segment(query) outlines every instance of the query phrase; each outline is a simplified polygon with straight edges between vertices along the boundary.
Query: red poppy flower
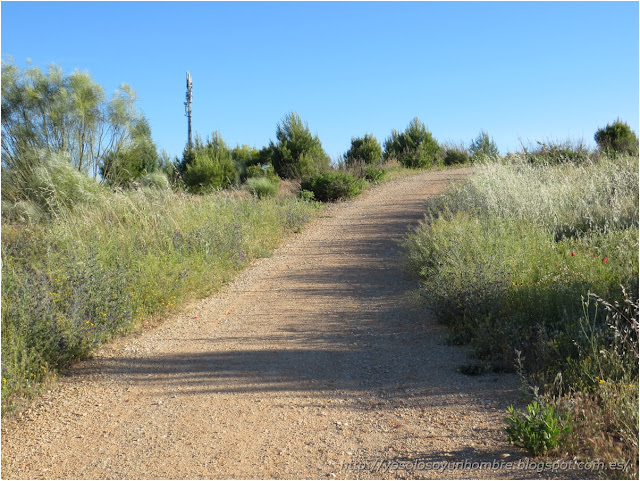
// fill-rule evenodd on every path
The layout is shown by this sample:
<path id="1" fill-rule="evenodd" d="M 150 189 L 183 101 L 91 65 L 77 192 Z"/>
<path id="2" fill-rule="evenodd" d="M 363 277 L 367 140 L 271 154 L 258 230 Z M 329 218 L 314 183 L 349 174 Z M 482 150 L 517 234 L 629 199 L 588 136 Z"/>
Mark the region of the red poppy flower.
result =
<path id="1" fill-rule="evenodd" d="M 605 257 L 603 260 L 603 264 L 607 264 L 608 260 L 608 257 Z"/>
<path id="2" fill-rule="evenodd" d="M 573 250 L 571 253 L 571 256 L 575 256 L 575 252 Z"/>

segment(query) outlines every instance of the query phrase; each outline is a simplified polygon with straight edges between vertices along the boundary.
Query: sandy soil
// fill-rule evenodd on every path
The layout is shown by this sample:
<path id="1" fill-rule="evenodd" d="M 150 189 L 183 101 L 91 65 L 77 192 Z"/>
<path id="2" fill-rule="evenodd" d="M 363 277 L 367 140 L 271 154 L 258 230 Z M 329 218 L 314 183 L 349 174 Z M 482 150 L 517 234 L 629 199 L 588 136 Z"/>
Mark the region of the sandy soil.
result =
<path id="1" fill-rule="evenodd" d="M 541 478 L 533 469 L 514 469 L 527 459 L 506 444 L 503 432 L 505 407 L 516 400 L 518 382 L 514 375 L 463 376 L 455 370 L 468 361 L 464 349 L 445 345 L 443 328 L 423 311 L 412 309 L 406 294 L 418 284 L 403 269 L 397 242 L 422 216 L 426 200 L 469 172 L 464 169 L 421 174 L 380 185 L 353 201 L 332 205 L 267 259 L 258 260 L 218 294 L 188 306 L 184 311 L 139 335 L 118 340 L 102 348 L 93 359 L 78 364 L 28 410 L 2 423 L 2 478 L 144 479 L 299 478 L 314 479 L 355 478 Z"/>

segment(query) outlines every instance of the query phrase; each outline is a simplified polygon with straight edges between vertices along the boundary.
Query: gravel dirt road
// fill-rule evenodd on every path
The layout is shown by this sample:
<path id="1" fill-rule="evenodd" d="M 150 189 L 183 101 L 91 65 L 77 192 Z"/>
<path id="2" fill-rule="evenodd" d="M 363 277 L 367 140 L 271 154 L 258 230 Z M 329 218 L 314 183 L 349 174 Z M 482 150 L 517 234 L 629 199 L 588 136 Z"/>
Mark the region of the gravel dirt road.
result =
<path id="1" fill-rule="evenodd" d="M 425 201 L 468 173 L 465 169 L 420 174 L 386 183 L 349 202 L 332 205 L 268 258 L 255 262 L 215 296 L 193 303 L 158 326 L 130 338 L 117 340 L 99 350 L 93 359 L 77 364 L 28 410 L 2 422 L 2 478 L 147 479 L 294 478 L 298 479 L 369 478 L 540 478 L 534 470 L 472 468 L 474 463 L 518 463 L 526 458 L 505 443 L 503 431 L 505 407 L 516 400 L 518 382 L 514 375 L 463 376 L 455 370 L 468 361 L 463 348 L 445 345 L 443 328 L 423 311 L 412 309 L 406 294 L 418 284 L 403 270 L 397 241 L 422 217 Z"/>

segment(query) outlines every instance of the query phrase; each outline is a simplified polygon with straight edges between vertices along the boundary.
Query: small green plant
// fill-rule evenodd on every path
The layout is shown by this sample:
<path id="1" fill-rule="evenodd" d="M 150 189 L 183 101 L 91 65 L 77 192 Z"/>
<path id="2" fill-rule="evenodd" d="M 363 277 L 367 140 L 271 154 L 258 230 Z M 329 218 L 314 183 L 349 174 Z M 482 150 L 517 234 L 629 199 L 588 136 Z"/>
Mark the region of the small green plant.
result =
<path id="1" fill-rule="evenodd" d="M 351 165 L 358 162 L 363 162 L 366 164 L 379 164 L 382 158 L 382 149 L 377 139 L 373 135 L 365 134 L 365 136 L 361 138 L 352 138 L 351 143 L 351 147 L 347 152 L 344 157 L 346 165 Z"/>
<path id="2" fill-rule="evenodd" d="M 274 167 L 270 164 L 258 164 L 256 165 L 252 165 L 246 168 L 246 178 L 262 177 L 268 179 L 277 184 L 280 179 L 275 172 Z"/>
<path id="3" fill-rule="evenodd" d="M 433 137 L 424 124 L 416 117 L 411 122 L 404 132 L 399 132 L 394 129 L 390 137 L 386 139 L 384 144 L 385 154 L 385 160 L 393 158 L 397 159 L 403 166 L 410 168 L 427 168 L 436 163 L 439 144 Z"/>
<path id="4" fill-rule="evenodd" d="M 472 162 L 482 158 L 489 159 L 495 159 L 499 157 L 499 150 L 493 139 L 490 138 L 489 134 L 485 131 L 481 129 L 480 135 L 470 142 L 469 150 Z"/>
<path id="5" fill-rule="evenodd" d="M 636 154 L 638 153 L 638 139 L 635 133 L 633 132 L 628 124 L 618 119 L 612 124 L 607 124 L 606 128 L 601 128 L 596 131 L 594 138 L 600 148 L 604 150 L 611 150 L 617 152 Z"/>
<path id="6" fill-rule="evenodd" d="M 248 191 L 253 195 L 259 198 L 273 197 L 277 194 L 278 188 L 278 184 L 266 177 L 251 177 L 247 179 L 246 184 L 245 184 Z"/>
<path id="7" fill-rule="evenodd" d="M 298 193 L 298 198 L 307 202 L 311 202 L 315 200 L 315 196 L 314 192 L 309 190 L 303 189 L 301 189 Z"/>
<path id="8" fill-rule="evenodd" d="M 366 165 L 364 168 L 364 178 L 368 181 L 375 183 L 379 183 L 386 175 L 386 170 L 380 167 L 376 167 L 373 165 Z"/>
<path id="9" fill-rule="evenodd" d="M 479 376 L 490 372 L 491 368 L 490 364 L 479 360 L 475 360 L 475 361 L 461 365 L 456 371 L 460 373 L 469 376 Z"/>
<path id="10" fill-rule="evenodd" d="M 342 199 L 355 197 L 356 195 L 360 194 L 365 185 L 365 181 L 345 172 L 336 171 L 338 172 L 325 172 L 312 177 L 302 182 L 300 187 L 304 190 L 312 191 L 316 200 L 323 202 L 333 201 Z"/>
<path id="11" fill-rule="evenodd" d="M 526 413 L 518 412 L 512 405 L 507 408 L 508 415 L 506 419 L 508 425 L 505 429 L 507 434 L 507 440 L 511 443 L 528 451 L 528 453 L 534 456 L 545 453 L 559 445 L 566 440 L 571 431 L 571 426 L 569 414 L 562 416 L 550 405 L 535 400 L 526 407 Z"/>
<path id="12" fill-rule="evenodd" d="M 201 194 L 227 187 L 237 182 L 239 176 L 229 149 L 219 133 L 215 132 L 204 142 L 196 135 L 195 146 L 190 150 L 185 151 L 182 162 L 178 167 L 182 173 L 182 177 L 188 191 Z"/>
<path id="13" fill-rule="evenodd" d="M 117 187 L 130 187 L 134 182 L 142 177 L 159 169 L 159 158 L 156 146 L 151 137 L 151 129 L 148 121 L 144 117 L 134 122 L 131 128 L 131 139 L 125 147 L 105 155 L 99 170 L 104 183 Z"/>
<path id="14" fill-rule="evenodd" d="M 444 160 L 444 164 L 450 166 L 448 165 L 453 165 L 464 164 L 468 163 L 470 159 L 468 152 L 464 150 L 456 148 L 446 149 Z"/>
<path id="15" fill-rule="evenodd" d="M 241 181 L 244 181 L 247 177 L 251 177 L 247 172 L 250 167 L 256 166 L 261 166 L 262 164 L 260 156 L 260 151 L 245 144 L 243 145 L 238 145 L 233 149 L 231 151 L 231 156 L 240 174 Z"/>

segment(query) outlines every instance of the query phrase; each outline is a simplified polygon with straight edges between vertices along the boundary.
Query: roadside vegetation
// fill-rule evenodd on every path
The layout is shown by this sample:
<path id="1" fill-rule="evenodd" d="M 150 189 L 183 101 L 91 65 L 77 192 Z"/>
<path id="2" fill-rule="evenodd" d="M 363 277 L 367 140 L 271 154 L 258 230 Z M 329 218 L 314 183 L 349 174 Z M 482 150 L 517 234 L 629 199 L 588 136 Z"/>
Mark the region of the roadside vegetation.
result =
<path id="1" fill-rule="evenodd" d="M 42 222 L 2 222 L 2 398 L 5 409 L 36 389 L 42 381 L 56 373 L 70 362 L 87 356 L 96 346 L 113 336 L 137 329 L 143 321 L 191 298 L 206 296 L 232 278 L 235 273 L 255 258 L 267 257 L 287 233 L 299 230 L 316 209 L 315 204 L 295 199 L 260 199 L 238 190 L 200 196 L 152 188 L 113 192 L 98 188 L 90 202 L 75 205 L 73 210 L 62 208 L 55 211 L 55 216 Z"/>
<path id="2" fill-rule="evenodd" d="M 470 345 L 475 361 L 459 368 L 463 374 L 481 374 L 489 371 L 518 370 L 530 403 L 524 413 L 509 410 L 507 431 L 509 440 L 534 455 L 564 451 L 590 459 L 631 462 L 631 471 L 621 474 L 637 478 L 638 431 L 638 140 L 628 126 L 619 120 L 595 133 L 599 148 L 591 152 L 578 143 L 542 145 L 503 157 L 476 155 L 475 171 L 467 181 L 431 203 L 424 220 L 408 237 L 405 246 L 409 265 L 422 278 L 421 296 L 449 329 L 449 343 Z"/>

